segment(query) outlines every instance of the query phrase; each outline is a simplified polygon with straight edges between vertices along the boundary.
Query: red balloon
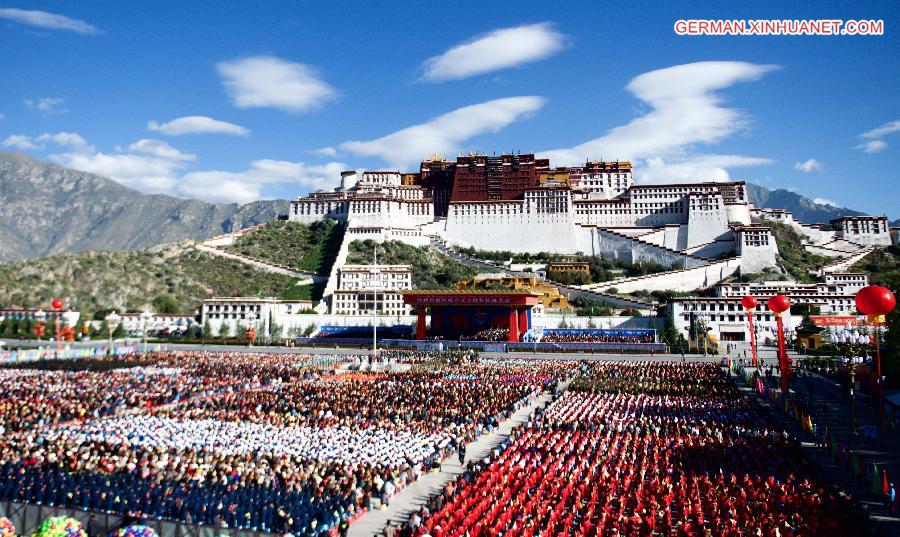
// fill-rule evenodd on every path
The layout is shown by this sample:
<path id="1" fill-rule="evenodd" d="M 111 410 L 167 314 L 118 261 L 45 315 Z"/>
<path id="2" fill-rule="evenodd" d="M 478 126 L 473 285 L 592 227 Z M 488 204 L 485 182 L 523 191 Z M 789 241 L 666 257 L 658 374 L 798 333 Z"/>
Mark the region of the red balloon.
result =
<path id="1" fill-rule="evenodd" d="M 780 313 L 785 311 L 790 308 L 790 302 L 787 296 L 781 295 L 776 295 L 772 297 L 767 301 L 768 308 L 776 313 Z"/>
<path id="2" fill-rule="evenodd" d="M 64 304 L 62 300 L 58 298 L 56 298 L 51 302 L 51 306 L 56 310 L 62 309 L 62 308 Z"/>
<path id="3" fill-rule="evenodd" d="M 856 295 L 856 305 L 858 310 L 865 315 L 884 315 L 893 310 L 896 305 L 896 300 L 892 292 L 888 289 L 882 286 L 872 285 L 861 289 Z"/>
<path id="4" fill-rule="evenodd" d="M 754 309 L 758 306 L 758 302 L 756 298 L 752 296 L 748 295 L 742 298 L 741 303 L 744 308 L 750 310 Z"/>

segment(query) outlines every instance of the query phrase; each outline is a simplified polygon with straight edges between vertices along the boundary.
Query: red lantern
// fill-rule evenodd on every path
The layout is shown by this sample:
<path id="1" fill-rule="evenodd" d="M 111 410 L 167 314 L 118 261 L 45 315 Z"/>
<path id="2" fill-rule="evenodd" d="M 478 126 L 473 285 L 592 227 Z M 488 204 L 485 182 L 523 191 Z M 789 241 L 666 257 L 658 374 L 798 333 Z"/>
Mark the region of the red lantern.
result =
<path id="1" fill-rule="evenodd" d="M 741 302 L 743 307 L 748 310 L 753 310 L 758 306 L 758 302 L 756 298 L 750 295 L 747 295 L 742 298 Z"/>
<path id="2" fill-rule="evenodd" d="M 63 308 L 64 304 L 64 303 L 61 299 L 57 298 L 56 298 L 52 300 L 51 305 L 54 310 L 59 310 Z"/>
<path id="3" fill-rule="evenodd" d="M 894 309 L 896 305 L 896 300 L 892 292 L 887 288 L 880 286 L 872 285 L 861 289 L 856 295 L 856 305 L 858 310 L 865 315 L 874 315 L 876 316 L 885 315 Z"/>
<path id="4" fill-rule="evenodd" d="M 34 331 L 35 337 L 40 338 L 44 336 L 45 334 L 45 325 L 41 323 L 38 323 L 34 325 Z"/>
<path id="5" fill-rule="evenodd" d="M 776 295 L 772 297 L 767 301 L 768 308 L 777 314 L 787 311 L 790 307 L 790 302 L 787 296 L 781 295 Z"/>

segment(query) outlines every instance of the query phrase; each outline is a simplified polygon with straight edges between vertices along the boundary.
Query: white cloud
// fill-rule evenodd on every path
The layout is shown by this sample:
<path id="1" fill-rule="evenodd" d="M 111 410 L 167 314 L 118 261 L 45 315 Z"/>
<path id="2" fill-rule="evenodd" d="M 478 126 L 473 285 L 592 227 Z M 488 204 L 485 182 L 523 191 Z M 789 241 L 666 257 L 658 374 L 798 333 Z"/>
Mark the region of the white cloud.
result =
<path id="1" fill-rule="evenodd" d="M 116 147 L 113 153 L 100 152 L 76 133 L 61 132 L 56 134 L 43 134 L 35 138 L 24 135 L 13 135 L 2 141 L 2 145 L 22 149 L 43 149 L 36 141 L 52 142 L 71 149 L 67 152 L 48 155 L 49 159 L 63 166 L 109 178 L 139 191 L 197 198 L 215 202 L 247 202 L 260 199 L 264 187 L 279 184 L 293 184 L 299 189 L 318 189 L 338 186 L 341 172 L 348 167 L 343 163 L 333 162 L 319 166 L 309 166 L 303 163 L 264 159 L 253 161 L 248 170 L 237 172 L 212 170 L 185 173 L 187 168 L 196 160 L 196 155 L 176 148 L 161 140 L 141 139 L 123 147 Z"/>
<path id="2" fill-rule="evenodd" d="M 338 184 L 341 171 L 347 168 L 343 163 L 333 162 L 320 166 L 308 166 L 302 163 L 264 159 L 251 162 L 249 169 L 241 172 L 214 171 L 201 171 L 188 173 L 181 178 L 178 189 L 183 195 L 200 198 L 210 201 L 244 203 L 260 199 L 264 186 L 288 183 L 304 189 L 317 189 L 334 187 Z"/>
<path id="3" fill-rule="evenodd" d="M 480 134 L 496 132 L 527 115 L 541 109 L 545 103 L 545 98 L 534 96 L 521 96 L 493 100 L 460 108 L 432 119 L 427 122 L 409 127 L 377 139 L 366 141 L 348 141 L 340 144 L 339 149 L 352 154 L 362 156 L 376 156 L 393 166 L 401 168 L 415 164 L 427 155 L 435 153 L 451 154 L 457 151 L 462 143 Z"/>
<path id="4" fill-rule="evenodd" d="M 830 205 L 834 207 L 843 207 L 843 205 L 828 199 L 820 197 L 818 197 L 813 200 L 814 203 L 822 205 Z"/>
<path id="5" fill-rule="evenodd" d="M 22 150 L 37 149 L 38 147 L 29 136 L 13 134 L 9 136 L 2 141 L 2 145 L 7 148 L 13 148 Z"/>
<path id="6" fill-rule="evenodd" d="M 486 73 L 509 68 L 546 58 L 560 51 L 565 46 L 565 36 L 556 31 L 549 22 L 495 30 L 452 48 L 440 55 L 430 58 L 424 62 L 424 80 L 434 82 L 462 79 Z"/>
<path id="7" fill-rule="evenodd" d="M 71 31 L 83 34 L 96 34 L 101 31 L 95 26 L 84 21 L 67 17 L 62 15 L 36 10 L 25 10 L 13 8 L 2 8 L 0 11 L 0 18 L 39 28 Z"/>
<path id="8" fill-rule="evenodd" d="M 224 134 L 240 136 L 245 136 L 249 134 L 249 130 L 242 126 L 204 116 L 185 116 L 160 124 L 155 121 L 148 122 L 147 128 L 152 131 L 156 131 L 169 136 L 176 136 L 188 134 Z"/>
<path id="9" fill-rule="evenodd" d="M 696 155 L 691 151 L 696 144 L 714 144 L 744 128 L 747 122 L 746 117 L 738 110 L 723 106 L 721 97 L 715 92 L 740 82 L 756 80 L 778 67 L 730 61 L 715 61 L 679 65 L 642 74 L 631 80 L 626 89 L 651 107 L 650 111 L 626 124 L 609 130 L 605 135 L 571 148 L 551 150 L 544 153 L 549 156 L 554 164 L 577 165 L 589 159 L 630 159 L 655 170 L 642 172 L 647 181 L 651 177 L 662 180 L 666 172 L 678 177 L 690 171 L 720 178 L 727 175 L 726 167 L 770 164 L 770 159 L 735 155 Z"/>
<path id="10" fill-rule="evenodd" d="M 794 165 L 794 169 L 805 173 L 809 173 L 815 171 L 820 171 L 824 169 L 822 163 L 813 158 L 803 162 L 796 162 Z"/>
<path id="11" fill-rule="evenodd" d="M 5 114 L 1 113 L 0 114 L 0 120 L 4 120 L 5 118 Z"/>
<path id="12" fill-rule="evenodd" d="M 882 151 L 888 147 L 887 143 L 881 140 L 870 140 L 854 147 L 855 149 L 859 149 L 867 153 L 874 154 Z"/>
<path id="13" fill-rule="evenodd" d="M 61 146 L 78 147 L 87 147 L 88 145 L 85 139 L 76 133 L 60 132 L 59 133 L 53 134 L 46 133 L 39 136 L 34 140 L 42 142 L 51 141 Z"/>
<path id="14" fill-rule="evenodd" d="M 73 147 L 71 152 L 53 154 L 48 158 L 57 163 L 75 169 L 95 174 L 112 179 L 126 186 L 148 193 L 161 193 L 174 194 L 178 183 L 177 176 L 188 164 L 196 158 L 193 154 L 183 152 L 162 141 L 149 139 L 141 139 L 129 145 L 125 149 L 117 148 L 115 153 L 104 153 L 89 145 L 78 135 L 65 138 L 58 135 L 43 135 L 40 137 Z M 75 136 L 84 143 L 74 143 Z"/>
<path id="15" fill-rule="evenodd" d="M 900 120 L 894 120 L 896 121 L 889 122 L 876 128 L 866 132 L 860 135 L 861 138 L 875 139 L 882 138 L 889 134 L 900 131 Z"/>
<path id="16" fill-rule="evenodd" d="M 640 182 L 657 183 L 674 183 L 704 181 L 727 181 L 733 179 L 727 169 L 739 167 L 757 166 L 771 164 L 772 160 L 765 158 L 736 155 L 693 155 L 684 158 L 666 159 L 659 157 L 645 159 L 640 167 L 635 170 L 635 179 Z"/>
<path id="17" fill-rule="evenodd" d="M 163 141 L 151 139 L 142 139 L 130 144 L 127 148 L 129 152 L 144 154 L 174 161 L 190 161 L 195 160 L 196 156 L 192 154 L 183 152 L 171 146 L 167 143 Z"/>
<path id="18" fill-rule="evenodd" d="M 319 78 L 314 69 L 304 64 L 292 62 L 269 56 L 256 56 L 217 63 L 216 67 L 225 87 L 226 92 L 231 98 L 234 105 L 239 108 L 273 107 L 291 112 L 307 111 L 335 98 L 336 92 L 333 88 Z"/>
<path id="19" fill-rule="evenodd" d="M 40 112 L 42 115 L 46 116 L 54 114 L 61 114 L 69 111 L 63 107 L 65 99 L 57 97 L 45 97 L 37 99 L 24 99 L 23 102 L 27 109 Z"/>
<path id="20" fill-rule="evenodd" d="M 337 150 L 333 147 L 328 146 L 317 149 L 310 151 L 318 156 L 333 157 L 337 155 Z"/>
<path id="21" fill-rule="evenodd" d="M 51 155 L 51 160 L 65 166 L 109 178 L 132 188 L 149 193 L 171 193 L 177 184 L 176 175 L 185 165 L 183 161 L 167 159 L 152 155 L 131 153 L 119 154 L 108 154 L 101 152 L 76 152 Z"/>
<path id="22" fill-rule="evenodd" d="M 869 140 L 853 147 L 871 154 L 880 152 L 887 148 L 888 144 L 881 139 L 886 136 L 900 131 L 900 120 L 896 120 L 884 124 L 876 128 L 858 135 L 862 140 Z"/>

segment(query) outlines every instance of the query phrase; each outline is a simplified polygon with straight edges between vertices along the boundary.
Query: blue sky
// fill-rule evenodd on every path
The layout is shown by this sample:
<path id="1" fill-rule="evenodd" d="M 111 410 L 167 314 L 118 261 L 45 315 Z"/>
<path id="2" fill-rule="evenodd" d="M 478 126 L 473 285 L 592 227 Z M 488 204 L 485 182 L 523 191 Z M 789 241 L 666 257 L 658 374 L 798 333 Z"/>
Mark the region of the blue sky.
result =
<path id="1" fill-rule="evenodd" d="M 896 2 L 786 4 L 779 2 L 732 5 L 698 2 L 682 8 L 671 3 L 529 2 L 479 2 L 48 2 L 0 3 L 0 137 L 1 149 L 26 152 L 48 160 L 108 176 L 141 190 L 222 201 L 294 196 L 337 183 L 340 168 L 410 168 L 429 153 L 531 151 L 551 155 L 555 164 L 573 164 L 584 158 L 633 158 L 640 182 L 731 177 L 782 188 L 897 219 L 900 122 Z M 675 35 L 675 20 L 692 19 L 883 19 L 883 36 L 765 37 L 700 37 Z"/>

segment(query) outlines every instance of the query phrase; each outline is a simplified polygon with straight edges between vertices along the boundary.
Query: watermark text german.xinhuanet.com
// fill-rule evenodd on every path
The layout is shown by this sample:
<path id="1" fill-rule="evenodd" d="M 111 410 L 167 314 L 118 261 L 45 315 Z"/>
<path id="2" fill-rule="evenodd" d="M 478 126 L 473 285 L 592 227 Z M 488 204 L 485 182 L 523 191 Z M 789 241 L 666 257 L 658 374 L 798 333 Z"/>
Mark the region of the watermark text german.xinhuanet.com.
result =
<path id="1" fill-rule="evenodd" d="M 675 22 L 674 29 L 677 35 L 734 36 L 827 36 L 850 35 L 884 35 L 884 20 L 807 19 L 803 20 L 793 19 L 762 19 L 758 20 L 738 19 L 680 19 Z"/>

